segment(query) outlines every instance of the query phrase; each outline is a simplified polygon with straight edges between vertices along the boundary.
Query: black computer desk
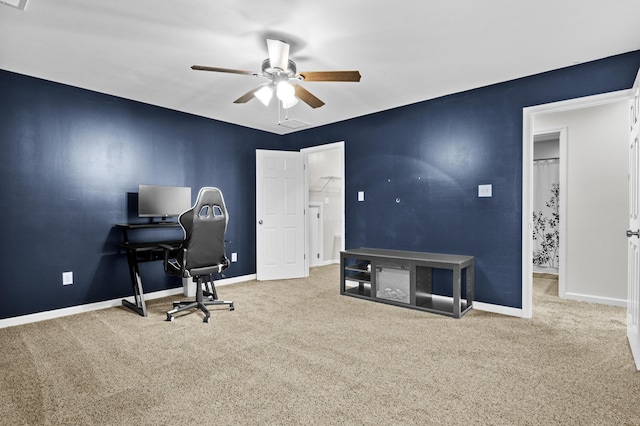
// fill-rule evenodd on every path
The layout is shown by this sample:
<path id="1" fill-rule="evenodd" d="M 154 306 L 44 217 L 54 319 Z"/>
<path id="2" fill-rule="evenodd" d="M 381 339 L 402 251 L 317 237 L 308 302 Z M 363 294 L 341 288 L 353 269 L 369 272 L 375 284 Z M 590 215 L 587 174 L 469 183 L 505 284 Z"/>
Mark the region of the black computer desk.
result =
<path id="1" fill-rule="evenodd" d="M 126 250 L 131 282 L 133 288 L 135 303 L 132 303 L 125 299 L 122 300 L 122 304 L 142 316 L 147 316 L 147 311 L 144 296 L 142 281 L 140 273 L 139 263 L 144 262 L 162 260 L 164 259 L 164 249 L 159 245 L 163 244 L 178 248 L 183 240 L 158 241 L 130 242 L 129 237 L 129 231 L 145 229 L 162 229 L 180 227 L 179 222 L 154 222 L 156 223 L 133 224 L 117 224 L 116 227 L 122 230 L 123 236 L 123 242 L 116 245 Z M 170 254 L 175 255 L 175 252 Z"/>

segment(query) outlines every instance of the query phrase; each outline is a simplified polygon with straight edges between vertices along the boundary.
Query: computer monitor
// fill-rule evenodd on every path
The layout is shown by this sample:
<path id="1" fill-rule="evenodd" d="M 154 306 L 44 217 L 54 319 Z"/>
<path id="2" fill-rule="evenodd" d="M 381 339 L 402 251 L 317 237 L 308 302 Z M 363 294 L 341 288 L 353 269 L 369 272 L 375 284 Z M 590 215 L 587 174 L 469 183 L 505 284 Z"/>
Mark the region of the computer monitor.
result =
<path id="1" fill-rule="evenodd" d="M 138 190 L 138 213 L 139 217 L 159 217 L 165 220 L 171 216 L 178 216 L 185 211 L 192 207 L 191 194 L 191 187 L 165 186 L 140 184 Z"/>

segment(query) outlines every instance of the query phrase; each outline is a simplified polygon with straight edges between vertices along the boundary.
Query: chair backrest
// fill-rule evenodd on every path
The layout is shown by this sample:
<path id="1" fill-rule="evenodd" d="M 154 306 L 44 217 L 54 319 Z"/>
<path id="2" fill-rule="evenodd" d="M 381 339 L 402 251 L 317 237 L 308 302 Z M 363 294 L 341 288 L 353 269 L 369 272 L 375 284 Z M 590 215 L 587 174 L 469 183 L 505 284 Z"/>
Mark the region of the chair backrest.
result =
<path id="1" fill-rule="evenodd" d="M 222 193 L 218 188 L 210 187 L 202 187 L 199 192 L 194 207 L 182 213 L 179 217 L 179 222 L 184 231 L 184 240 L 180 256 L 177 259 L 192 276 L 197 274 L 192 273 L 194 269 L 198 269 L 222 266 L 223 270 L 229 264 L 225 254 L 224 240 L 228 221 L 228 216 Z"/>

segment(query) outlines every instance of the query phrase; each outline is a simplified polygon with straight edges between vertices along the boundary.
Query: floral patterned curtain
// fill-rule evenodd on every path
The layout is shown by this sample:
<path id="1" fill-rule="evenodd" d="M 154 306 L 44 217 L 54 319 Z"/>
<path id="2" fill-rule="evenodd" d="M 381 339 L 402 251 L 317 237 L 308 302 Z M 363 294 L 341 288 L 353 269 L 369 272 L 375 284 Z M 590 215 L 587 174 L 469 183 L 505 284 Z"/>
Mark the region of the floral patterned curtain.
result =
<path id="1" fill-rule="evenodd" d="M 534 161 L 533 174 L 534 185 L 533 210 L 533 259 L 534 271 L 540 271 L 557 272 L 559 264 L 559 207 L 558 203 L 559 189 L 559 159 L 554 159 Z"/>

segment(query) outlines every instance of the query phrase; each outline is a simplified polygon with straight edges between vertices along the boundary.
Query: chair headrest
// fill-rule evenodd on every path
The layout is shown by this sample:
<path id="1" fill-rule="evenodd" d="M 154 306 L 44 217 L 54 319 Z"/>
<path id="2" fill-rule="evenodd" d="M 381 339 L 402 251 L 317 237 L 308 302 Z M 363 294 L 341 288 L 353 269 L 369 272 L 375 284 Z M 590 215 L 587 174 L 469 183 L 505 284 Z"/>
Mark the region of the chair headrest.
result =
<path id="1" fill-rule="evenodd" d="M 198 196 L 194 205 L 191 209 L 183 213 L 180 222 L 215 220 L 225 219 L 225 223 L 228 221 L 227 212 L 223 196 L 220 190 L 214 187 L 204 187 L 199 190 Z"/>

